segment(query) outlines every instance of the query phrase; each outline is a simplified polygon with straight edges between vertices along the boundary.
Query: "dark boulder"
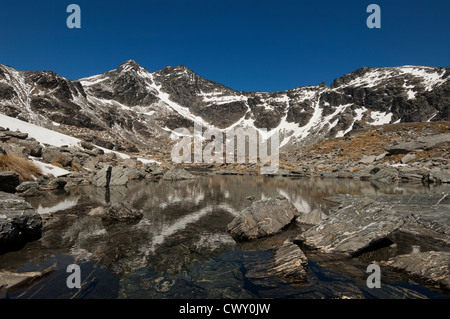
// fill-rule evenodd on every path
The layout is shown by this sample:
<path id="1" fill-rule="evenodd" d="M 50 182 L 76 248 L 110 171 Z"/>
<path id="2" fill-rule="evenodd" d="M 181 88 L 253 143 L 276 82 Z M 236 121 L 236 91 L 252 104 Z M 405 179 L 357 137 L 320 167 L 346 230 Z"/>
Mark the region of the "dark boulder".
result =
<path id="1" fill-rule="evenodd" d="M 16 187 L 20 185 L 19 175 L 15 172 L 9 171 L 0 171 L 0 191 L 11 193 L 15 193 L 16 189 Z"/>
<path id="2" fill-rule="evenodd" d="M 0 251 L 6 251 L 12 248 L 19 246 L 27 241 L 39 238 L 41 234 L 42 222 L 42 218 L 23 197 L 3 192 L 0 192 Z"/>

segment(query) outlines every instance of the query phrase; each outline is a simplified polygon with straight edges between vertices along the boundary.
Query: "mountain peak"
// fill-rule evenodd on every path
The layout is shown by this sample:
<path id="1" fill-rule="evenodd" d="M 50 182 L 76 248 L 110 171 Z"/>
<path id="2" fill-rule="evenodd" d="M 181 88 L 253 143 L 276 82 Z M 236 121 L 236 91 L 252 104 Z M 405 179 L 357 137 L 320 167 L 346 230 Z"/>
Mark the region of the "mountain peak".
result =
<path id="1" fill-rule="evenodd" d="M 143 69 L 139 64 L 139 63 L 134 60 L 131 59 L 126 61 L 119 66 L 118 70 L 125 71 L 132 70 L 139 71 L 137 70 Z"/>

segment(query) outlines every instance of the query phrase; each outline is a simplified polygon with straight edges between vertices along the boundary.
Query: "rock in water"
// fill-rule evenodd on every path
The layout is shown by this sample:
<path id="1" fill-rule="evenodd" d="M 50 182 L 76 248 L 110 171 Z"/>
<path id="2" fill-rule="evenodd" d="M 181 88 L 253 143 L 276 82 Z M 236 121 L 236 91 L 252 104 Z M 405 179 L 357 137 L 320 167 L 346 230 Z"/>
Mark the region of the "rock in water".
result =
<path id="1" fill-rule="evenodd" d="M 0 271 L 0 298 L 4 298 L 9 291 L 13 291 L 15 290 L 24 288 L 40 280 L 46 276 L 54 271 L 54 267 L 51 267 L 43 271 L 16 273 L 11 272 L 7 271 Z"/>
<path id="2" fill-rule="evenodd" d="M 29 240 L 37 239 L 41 235 L 42 221 L 41 217 L 24 198 L 16 195 L 3 192 L 0 192 L 0 251 L 8 250 L 10 247 L 19 245 Z"/>
<path id="3" fill-rule="evenodd" d="M 180 180 L 192 179 L 196 177 L 185 170 L 185 169 L 179 166 L 174 166 L 176 167 L 173 167 L 162 176 L 163 180 L 171 181 Z"/>
<path id="4" fill-rule="evenodd" d="M 273 267 L 267 272 L 271 275 L 281 279 L 288 282 L 295 283 L 301 283 L 307 281 L 307 273 L 308 265 L 307 258 L 299 246 L 293 243 L 288 240 L 286 240 L 281 247 L 276 250 L 275 255 L 273 261 Z"/>
<path id="5" fill-rule="evenodd" d="M 342 204 L 330 216 L 305 232 L 299 235 L 295 240 L 310 248 L 315 249 L 328 253 L 338 253 L 351 256 L 356 256 L 370 249 L 377 248 L 377 244 L 381 243 L 395 230 L 413 225 L 417 226 L 416 232 L 418 237 L 422 232 L 426 237 L 430 231 L 447 237 L 450 233 L 450 220 L 447 213 L 450 207 L 450 194 L 416 194 L 412 195 L 384 195 L 362 196 L 340 195 L 328 199 Z"/>
<path id="6" fill-rule="evenodd" d="M 15 193 L 16 189 L 16 187 L 20 185 L 19 175 L 15 172 L 9 171 L 1 171 L 0 174 L 0 191 L 2 191 L 10 193 Z"/>
<path id="7" fill-rule="evenodd" d="M 364 250 L 366 248 L 380 241 L 392 232 L 396 230 L 405 223 L 405 216 L 396 214 L 390 209 L 389 205 L 383 204 L 378 205 L 377 200 L 369 197 L 361 197 L 353 196 L 351 201 L 346 201 L 339 210 L 315 226 L 298 236 L 296 240 L 308 247 L 328 253 L 333 252 L 353 256 Z"/>
<path id="8" fill-rule="evenodd" d="M 438 284 L 443 288 L 449 290 L 450 288 L 450 251 L 429 251 L 427 252 L 416 253 L 396 256 L 390 259 L 386 262 L 382 262 L 381 265 L 390 267 L 399 270 L 404 271 L 411 275 L 425 280 L 434 284 Z"/>
<path id="9" fill-rule="evenodd" d="M 293 221 L 299 214 L 299 213 L 295 206 L 291 203 L 283 196 L 273 197 L 273 198 L 256 201 L 249 207 L 243 211 L 241 216 L 236 217 L 232 222 L 228 224 L 227 229 L 228 233 L 235 239 L 244 240 L 248 240 L 276 234 Z"/>
<path id="10" fill-rule="evenodd" d="M 131 223 L 139 222 L 143 218 L 143 213 L 137 210 L 133 209 L 127 205 L 123 203 L 119 202 L 120 203 L 115 203 L 107 207 L 99 207 L 92 209 L 89 213 L 90 216 L 99 217 L 103 220 L 108 223 L 120 222 Z"/>

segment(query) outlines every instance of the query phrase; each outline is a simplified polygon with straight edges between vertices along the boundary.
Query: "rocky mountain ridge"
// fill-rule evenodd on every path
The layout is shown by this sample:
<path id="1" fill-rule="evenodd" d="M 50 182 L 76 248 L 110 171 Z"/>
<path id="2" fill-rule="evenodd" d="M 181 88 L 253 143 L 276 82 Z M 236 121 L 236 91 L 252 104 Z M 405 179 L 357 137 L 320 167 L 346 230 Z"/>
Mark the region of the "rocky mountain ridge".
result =
<path id="1" fill-rule="evenodd" d="M 362 68 L 336 79 L 329 88 L 326 84 L 302 87 L 280 92 L 240 92 L 201 77 L 185 66 L 170 67 L 151 73 L 131 59 L 117 68 L 99 75 L 72 81 L 50 71 L 18 71 L 8 66 L 0 65 L 0 113 L 83 139 L 106 148 L 131 152 L 168 153 L 171 135 L 174 129 L 183 127 L 192 129 L 195 123 L 225 131 L 236 127 L 266 129 L 272 134 L 278 131 L 282 150 L 301 147 L 332 137 L 340 137 L 363 126 L 407 122 L 448 121 L 450 100 L 450 69 L 424 66 L 409 66 L 386 68 Z"/>

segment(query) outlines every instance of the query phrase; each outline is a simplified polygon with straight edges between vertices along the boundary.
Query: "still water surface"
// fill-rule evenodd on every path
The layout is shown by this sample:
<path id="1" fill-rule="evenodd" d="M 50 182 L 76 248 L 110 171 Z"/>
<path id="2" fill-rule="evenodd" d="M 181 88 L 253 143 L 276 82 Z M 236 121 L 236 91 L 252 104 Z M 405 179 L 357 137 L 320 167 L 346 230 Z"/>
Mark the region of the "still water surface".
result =
<path id="1" fill-rule="evenodd" d="M 366 288 L 366 269 L 371 259 L 362 257 L 355 259 L 317 254 L 305 251 L 309 259 L 308 282 L 300 285 L 293 285 L 267 275 L 266 270 L 272 258 L 273 248 L 279 246 L 285 239 L 297 236 L 306 227 L 293 224 L 279 235 L 246 243 L 236 243 L 226 232 L 226 225 L 252 202 L 246 197 L 251 196 L 256 200 L 284 194 L 302 213 L 320 209 L 325 217 L 330 205 L 324 198 L 338 194 L 406 194 L 450 191 L 448 186 L 437 186 L 380 184 L 343 179 L 295 179 L 261 176 L 208 176 L 189 181 L 137 183 L 124 187 L 113 187 L 109 190 L 87 186 L 72 189 L 69 194 L 54 194 L 44 198 L 28 198 L 34 207 L 45 217 L 53 215 L 47 222 L 41 239 L 27 244 L 21 250 L 0 255 L 0 268 L 18 272 L 43 270 L 52 267 L 53 271 L 48 276 L 31 286 L 8 294 L 7 298 L 284 298 L 449 298 L 441 292 L 430 289 L 397 273 L 383 273 L 381 290 Z M 145 214 L 139 223 L 131 225 L 106 225 L 100 220 L 87 215 L 88 210 L 112 202 L 126 202 Z M 432 249 L 425 244 L 399 236 L 395 254 Z M 74 262 L 81 267 L 82 289 L 68 289 L 66 267 Z"/>

